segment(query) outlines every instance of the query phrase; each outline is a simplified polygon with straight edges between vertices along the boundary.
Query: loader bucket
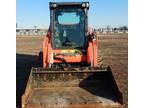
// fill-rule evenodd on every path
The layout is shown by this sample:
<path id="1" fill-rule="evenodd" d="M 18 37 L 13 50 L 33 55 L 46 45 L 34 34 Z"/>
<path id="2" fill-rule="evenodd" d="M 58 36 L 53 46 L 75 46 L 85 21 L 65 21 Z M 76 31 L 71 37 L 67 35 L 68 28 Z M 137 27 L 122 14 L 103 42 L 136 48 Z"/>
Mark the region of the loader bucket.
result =
<path id="1" fill-rule="evenodd" d="M 24 95 L 22 97 L 22 108 L 117 108 L 122 107 L 122 95 L 117 86 L 112 74 L 110 67 L 106 67 L 108 68 L 103 68 L 78 70 L 72 70 L 62 71 L 39 68 L 32 68 L 30 76 L 27 85 Z"/>

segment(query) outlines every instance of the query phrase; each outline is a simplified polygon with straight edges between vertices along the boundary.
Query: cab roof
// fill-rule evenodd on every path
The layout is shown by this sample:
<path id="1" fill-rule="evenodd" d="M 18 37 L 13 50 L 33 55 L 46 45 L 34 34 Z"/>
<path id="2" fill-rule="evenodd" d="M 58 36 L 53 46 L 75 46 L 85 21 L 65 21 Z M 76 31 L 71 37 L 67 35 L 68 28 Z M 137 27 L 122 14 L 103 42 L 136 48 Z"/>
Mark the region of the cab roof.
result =
<path id="1" fill-rule="evenodd" d="M 64 6 L 81 6 L 81 7 L 89 9 L 89 2 L 50 2 L 49 5 L 50 8 L 55 8 L 61 6 L 59 7 Z"/>

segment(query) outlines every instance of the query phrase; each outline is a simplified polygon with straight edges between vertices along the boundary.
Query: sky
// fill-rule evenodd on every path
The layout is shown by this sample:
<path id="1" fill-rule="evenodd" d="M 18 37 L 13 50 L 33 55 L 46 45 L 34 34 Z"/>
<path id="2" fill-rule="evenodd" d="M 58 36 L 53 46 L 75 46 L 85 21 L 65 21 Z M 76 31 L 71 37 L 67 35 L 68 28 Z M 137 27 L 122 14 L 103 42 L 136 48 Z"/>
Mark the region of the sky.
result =
<path id="1" fill-rule="evenodd" d="M 108 25 L 109 25 L 112 27 L 117 27 L 125 25 L 127 26 L 128 24 L 128 0 L 16 0 L 16 22 L 18 26 L 18 28 L 34 28 L 35 25 L 38 28 L 46 28 L 46 30 L 49 26 L 50 19 L 49 6 L 49 2 L 68 2 L 73 1 L 71 2 L 84 1 L 89 1 L 90 5 L 90 8 L 88 13 L 89 17 L 88 18 L 89 26 L 94 28 L 105 27 Z"/>

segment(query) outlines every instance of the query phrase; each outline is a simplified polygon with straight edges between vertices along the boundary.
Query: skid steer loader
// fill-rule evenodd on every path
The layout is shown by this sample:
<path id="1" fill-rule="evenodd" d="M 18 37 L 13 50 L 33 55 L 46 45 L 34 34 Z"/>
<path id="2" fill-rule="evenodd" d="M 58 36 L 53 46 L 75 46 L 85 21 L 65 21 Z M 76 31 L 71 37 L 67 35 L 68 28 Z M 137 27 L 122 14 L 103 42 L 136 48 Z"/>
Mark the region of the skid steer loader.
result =
<path id="1" fill-rule="evenodd" d="M 42 67 L 32 67 L 28 82 L 26 87 L 25 92 L 22 97 L 22 108 L 108 108 L 112 107 L 116 108 L 122 106 L 122 95 L 118 88 L 113 76 L 111 70 L 109 66 L 98 66 L 98 58 L 97 54 L 98 46 L 98 37 L 97 33 L 92 30 L 88 28 L 88 18 L 89 2 L 49 2 L 50 14 L 50 26 L 46 36 L 43 42 L 43 50 L 40 57 L 42 63 Z"/>

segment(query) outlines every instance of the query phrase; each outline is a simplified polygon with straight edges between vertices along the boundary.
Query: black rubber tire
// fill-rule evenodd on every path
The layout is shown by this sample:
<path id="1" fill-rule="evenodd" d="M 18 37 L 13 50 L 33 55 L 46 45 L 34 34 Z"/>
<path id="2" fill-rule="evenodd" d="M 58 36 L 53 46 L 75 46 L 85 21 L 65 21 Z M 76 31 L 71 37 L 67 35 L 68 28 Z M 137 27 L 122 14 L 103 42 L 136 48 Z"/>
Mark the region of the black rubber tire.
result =
<path id="1" fill-rule="evenodd" d="M 41 68 L 43 65 L 43 52 L 41 51 L 39 52 L 38 63 Z"/>

